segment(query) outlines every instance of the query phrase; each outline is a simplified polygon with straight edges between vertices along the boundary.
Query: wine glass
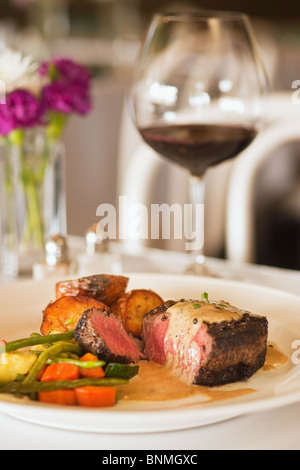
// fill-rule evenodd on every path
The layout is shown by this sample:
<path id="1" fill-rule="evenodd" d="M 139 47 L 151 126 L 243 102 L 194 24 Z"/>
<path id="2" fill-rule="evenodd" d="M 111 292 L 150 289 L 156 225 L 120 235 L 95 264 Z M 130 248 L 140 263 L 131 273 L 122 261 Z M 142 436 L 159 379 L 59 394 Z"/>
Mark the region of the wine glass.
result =
<path id="1" fill-rule="evenodd" d="M 261 123 L 262 99 L 267 89 L 267 80 L 265 70 L 257 49 L 250 21 L 247 15 L 238 13 L 201 11 L 193 14 L 155 14 L 151 22 L 143 44 L 137 65 L 129 98 L 130 109 L 135 125 L 145 142 L 161 155 L 185 168 L 190 174 L 190 196 L 193 207 L 203 207 L 205 193 L 204 176 L 208 168 L 235 157 L 247 147 L 255 139 Z M 188 271 L 194 274 L 207 274 L 205 259 L 204 243 L 193 255 L 193 262 Z"/>

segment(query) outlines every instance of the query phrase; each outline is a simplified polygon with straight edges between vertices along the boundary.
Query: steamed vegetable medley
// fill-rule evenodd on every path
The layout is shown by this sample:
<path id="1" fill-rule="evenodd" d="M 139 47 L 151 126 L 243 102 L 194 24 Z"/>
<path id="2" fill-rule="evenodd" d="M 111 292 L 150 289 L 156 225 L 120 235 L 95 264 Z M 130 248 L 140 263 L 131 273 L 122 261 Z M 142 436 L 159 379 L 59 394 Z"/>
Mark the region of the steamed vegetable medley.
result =
<path id="1" fill-rule="evenodd" d="M 84 352 L 79 344 L 74 341 L 74 331 L 64 333 L 45 336 L 33 334 L 28 338 L 8 343 L 0 341 L 0 393 L 12 394 L 18 397 L 26 396 L 33 400 L 49 404 L 92 407 L 101 407 L 114 406 L 117 402 L 117 387 L 126 383 L 139 372 L 139 367 L 121 364 L 105 363 L 92 354 Z"/>

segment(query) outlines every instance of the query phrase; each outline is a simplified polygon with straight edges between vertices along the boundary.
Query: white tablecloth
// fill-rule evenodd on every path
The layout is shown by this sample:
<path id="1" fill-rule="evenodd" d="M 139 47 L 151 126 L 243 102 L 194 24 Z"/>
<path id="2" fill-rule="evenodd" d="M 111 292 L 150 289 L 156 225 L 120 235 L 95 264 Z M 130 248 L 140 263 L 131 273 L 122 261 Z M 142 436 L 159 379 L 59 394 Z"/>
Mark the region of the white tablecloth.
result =
<path id="1" fill-rule="evenodd" d="M 268 449 L 300 450 L 300 403 L 276 410 L 243 416 L 224 422 L 200 428 L 182 431 L 155 434 L 119 435 L 91 434 L 58 430 L 25 423 L 1 414 L 0 449 L 5 450 L 21 449 L 34 450 L 66 450 L 80 449 L 89 450 L 121 450 L 125 451 L 144 450 L 150 451 L 161 450 L 181 450 L 252 449 Z M 251 265 L 239 265 L 219 260 L 208 260 L 208 266 L 217 271 L 224 277 L 276 288 L 296 294 L 300 293 L 300 273 L 296 272 Z M 147 250 L 134 257 L 127 255 L 123 257 L 123 267 L 125 272 L 183 272 L 189 261 L 185 254 L 163 252 L 154 250 Z"/>

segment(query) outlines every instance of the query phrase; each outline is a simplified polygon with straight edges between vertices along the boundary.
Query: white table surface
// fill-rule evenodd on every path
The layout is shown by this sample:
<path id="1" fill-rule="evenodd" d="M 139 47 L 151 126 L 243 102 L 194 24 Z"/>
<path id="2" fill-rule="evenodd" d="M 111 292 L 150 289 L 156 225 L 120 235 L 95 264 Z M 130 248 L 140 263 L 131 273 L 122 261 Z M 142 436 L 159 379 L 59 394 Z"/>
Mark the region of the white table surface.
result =
<path id="1" fill-rule="evenodd" d="M 129 451 L 140 450 L 152 451 L 165 450 L 175 451 L 180 450 L 253 450 L 257 449 L 272 450 L 300 450 L 300 403 L 271 411 L 242 416 L 225 422 L 189 430 L 151 434 L 115 435 L 97 434 L 63 431 L 26 423 L 1 414 L 0 443 L 0 450 L 57 450 L 71 450 L 75 449 L 112 451 L 117 450 Z M 208 265 L 225 277 L 266 286 L 273 287 L 299 295 L 300 289 L 300 272 L 249 265 L 239 265 L 219 260 L 208 260 Z M 128 255 L 124 257 L 123 268 L 125 272 L 182 272 L 189 260 L 185 255 L 154 250 L 148 250 L 134 257 Z"/>

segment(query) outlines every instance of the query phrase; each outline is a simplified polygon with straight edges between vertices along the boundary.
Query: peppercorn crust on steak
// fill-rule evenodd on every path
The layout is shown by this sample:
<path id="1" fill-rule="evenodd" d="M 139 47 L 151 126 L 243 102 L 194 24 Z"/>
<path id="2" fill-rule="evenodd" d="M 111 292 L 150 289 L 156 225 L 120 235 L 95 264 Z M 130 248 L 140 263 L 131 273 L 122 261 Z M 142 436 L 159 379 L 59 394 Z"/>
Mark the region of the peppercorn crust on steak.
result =
<path id="1" fill-rule="evenodd" d="M 179 302 L 170 301 L 148 313 L 145 317 L 143 323 L 143 331 L 144 351 L 148 359 L 172 369 L 174 373 L 188 383 L 206 386 L 217 386 L 239 381 L 249 378 L 264 365 L 266 359 L 268 332 L 268 323 L 267 319 L 236 308 L 225 302 L 189 301 L 183 300 Z"/>

